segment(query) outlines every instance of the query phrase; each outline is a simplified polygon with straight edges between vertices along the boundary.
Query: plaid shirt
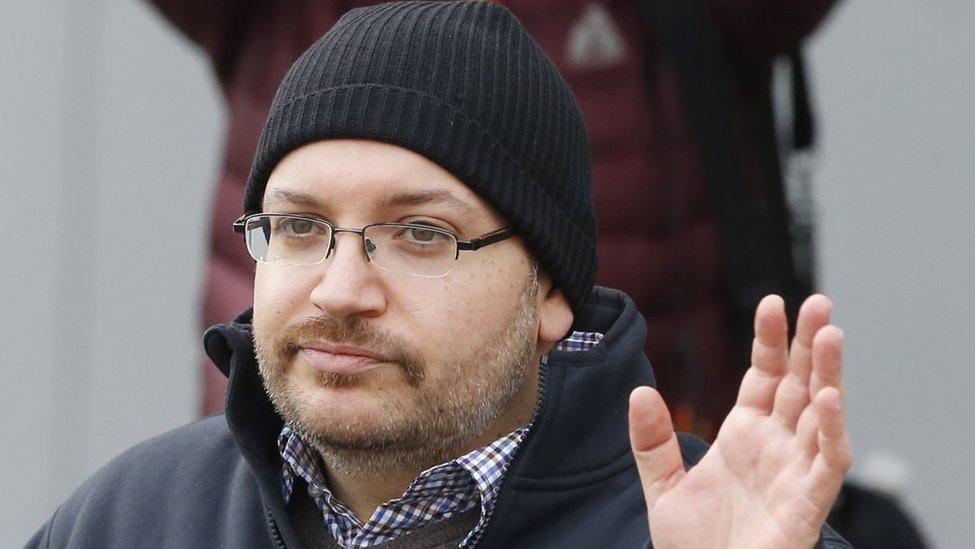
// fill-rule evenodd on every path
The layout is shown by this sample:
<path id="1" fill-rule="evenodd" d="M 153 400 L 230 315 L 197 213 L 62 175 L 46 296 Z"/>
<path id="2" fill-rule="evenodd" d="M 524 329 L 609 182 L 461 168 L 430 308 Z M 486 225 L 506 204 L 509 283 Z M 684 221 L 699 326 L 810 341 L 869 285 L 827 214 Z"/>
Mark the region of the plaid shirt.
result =
<path id="1" fill-rule="evenodd" d="M 484 529 L 489 512 L 495 501 L 504 473 L 529 428 L 525 426 L 485 446 L 446 463 L 430 468 L 416 477 L 402 497 L 386 502 L 377 509 L 366 524 L 361 523 L 349 509 L 335 498 L 327 487 L 327 482 L 313 452 L 290 427 L 286 425 L 278 437 L 278 444 L 283 463 L 281 490 L 285 501 L 289 501 L 293 493 L 296 476 L 305 481 L 309 494 L 322 511 L 325 524 L 339 545 L 348 549 L 367 547 L 399 537 L 415 529 L 462 514 L 480 503 L 481 519 L 458 547 L 466 547 Z M 574 332 L 555 347 L 561 351 L 585 351 L 599 343 L 604 334 Z"/>

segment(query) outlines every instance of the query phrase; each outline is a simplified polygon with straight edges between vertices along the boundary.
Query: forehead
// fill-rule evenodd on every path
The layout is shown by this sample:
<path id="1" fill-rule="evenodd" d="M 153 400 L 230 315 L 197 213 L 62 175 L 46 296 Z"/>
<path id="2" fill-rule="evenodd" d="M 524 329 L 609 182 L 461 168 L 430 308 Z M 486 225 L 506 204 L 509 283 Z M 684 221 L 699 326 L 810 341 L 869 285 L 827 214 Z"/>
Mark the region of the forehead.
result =
<path id="1" fill-rule="evenodd" d="M 289 153 L 275 168 L 270 176 L 263 200 L 266 209 L 276 205 L 298 205 L 316 208 L 332 208 L 344 205 L 377 208 L 405 206 L 432 205 L 466 215 L 500 216 L 473 191 L 448 171 L 425 157 L 407 149 L 386 143 L 366 140 L 341 139 L 321 141 L 303 146 Z"/>

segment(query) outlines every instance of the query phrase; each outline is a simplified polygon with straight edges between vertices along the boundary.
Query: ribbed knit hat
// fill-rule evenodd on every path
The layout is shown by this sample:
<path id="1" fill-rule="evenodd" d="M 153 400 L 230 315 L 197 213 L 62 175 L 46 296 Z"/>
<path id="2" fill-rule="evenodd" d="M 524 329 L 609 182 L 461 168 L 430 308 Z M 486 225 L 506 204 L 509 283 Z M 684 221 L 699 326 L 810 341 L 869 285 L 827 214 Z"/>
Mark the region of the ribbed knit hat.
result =
<path id="1" fill-rule="evenodd" d="M 511 223 L 578 314 L 591 290 L 597 265 L 588 137 L 581 113 L 565 80 L 509 10 L 490 1 L 389 3 L 351 10 L 293 64 L 277 91 L 258 146 L 246 190 L 244 208 L 247 213 L 259 212 L 270 172 L 287 153 L 309 142 L 332 138 L 364 138 L 390 143 L 419 153 L 451 172 Z"/>

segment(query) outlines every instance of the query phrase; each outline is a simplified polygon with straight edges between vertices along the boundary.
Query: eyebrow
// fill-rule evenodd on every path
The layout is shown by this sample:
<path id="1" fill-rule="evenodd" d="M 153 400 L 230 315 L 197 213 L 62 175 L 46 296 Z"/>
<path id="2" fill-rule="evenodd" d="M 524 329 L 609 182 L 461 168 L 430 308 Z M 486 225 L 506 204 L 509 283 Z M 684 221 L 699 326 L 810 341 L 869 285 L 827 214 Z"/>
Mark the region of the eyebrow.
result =
<path id="1" fill-rule="evenodd" d="M 316 209 L 322 209 L 322 204 L 316 198 L 311 195 L 306 193 L 284 190 L 275 190 L 266 195 L 266 200 L 276 203 L 290 203 L 290 204 L 306 206 Z"/>
<path id="2" fill-rule="evenodd" d="M 386 197 L 381 201 L 381 205 L 385 207 L 402 206 L 414 206 L 432 203 L 441 203 L 453 208 L 467 212 L 471 212 L 472 207 L 447 190 L 430 190 L 428 191 L 422 191 L 398 193 L 393 194 Z"/>
<path id="3" fill-rule="evenodd" d="M 440 203 L 461 211 L 471 213 L 472 207 L 449 191 L 445 190 L 421 191 L 394 193 L 383 198 L 380 202 L 380 207 L 415 206 L 432 203 Z M 278 189 L 270 192 L 266 197 L 270 202 L 279 203 L 287 203 L 309 207 L 315 209 L 324 209 L 324 204 L 308 193 Z"/>

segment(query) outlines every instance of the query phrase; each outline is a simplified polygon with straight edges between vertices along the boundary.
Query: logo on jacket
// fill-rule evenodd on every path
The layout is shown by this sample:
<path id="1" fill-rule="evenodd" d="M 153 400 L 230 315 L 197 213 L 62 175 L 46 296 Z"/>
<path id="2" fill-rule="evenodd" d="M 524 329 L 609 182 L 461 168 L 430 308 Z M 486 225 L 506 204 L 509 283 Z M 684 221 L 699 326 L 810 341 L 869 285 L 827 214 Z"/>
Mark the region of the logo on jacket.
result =
<path id="1" fill-rule="evenodd" d="M 625 53 L 625 47 L 622 34 L 615 24 L 609 11 L 601 4 L 592 3 L 585 8 L 581 16 L 572 26 L 569 32 L 566 54 L 567 61 L 573 68 L 599 68 L 615 64 L 623 60 Z"/>

